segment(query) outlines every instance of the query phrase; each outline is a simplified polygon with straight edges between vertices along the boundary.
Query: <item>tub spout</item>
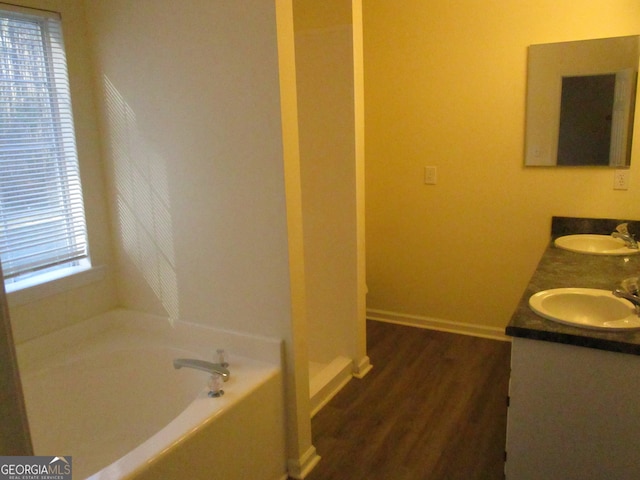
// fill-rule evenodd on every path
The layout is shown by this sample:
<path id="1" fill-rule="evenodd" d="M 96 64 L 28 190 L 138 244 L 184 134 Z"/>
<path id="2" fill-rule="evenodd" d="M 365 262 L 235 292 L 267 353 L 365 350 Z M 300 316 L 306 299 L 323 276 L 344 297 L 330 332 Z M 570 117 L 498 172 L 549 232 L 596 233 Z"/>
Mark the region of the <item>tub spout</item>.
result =
<path id="1" fill-rule="evenodd" d="M 196 359 L 190 359 L 180 358 L 173 361 L 174 368 L 179 369 L 183 367 L 191 368 L 203 371 L 215 375 L 219 375 L 225 382 L 229 379 L 230 373 L 228 369 L 219 364 Z"/>

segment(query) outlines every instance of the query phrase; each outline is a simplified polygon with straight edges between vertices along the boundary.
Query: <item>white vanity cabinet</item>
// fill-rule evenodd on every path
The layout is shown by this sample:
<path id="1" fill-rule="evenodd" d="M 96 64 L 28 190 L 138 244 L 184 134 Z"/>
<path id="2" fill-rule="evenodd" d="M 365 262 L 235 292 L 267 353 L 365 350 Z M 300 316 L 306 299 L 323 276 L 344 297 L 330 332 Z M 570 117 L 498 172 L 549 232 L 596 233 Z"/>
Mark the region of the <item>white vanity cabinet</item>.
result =
<path id="1" fill-rule="evenodd" d="M 640 479 L 640 356 L 554 342 L 514 337 L 512 347 L 505 471 L 507 480 L 625 480 Z"/>
<path id="2" fill-rule="evenodd" d="M 571 287 L 614 290 L 624 278 L 640 275 L 640 255 L 588 255 L 556 248 L 552 240 L 543 255 L 505 331 L 512 339 L 511 364 L 505 470 L 506 480 L 640 480 L 640 330 L 609 331 L 570 326 L 548 320 L 536 314 L 529 306 L 529 298 L 542 290 Z M 608 235 L 628 220 L 552 217 L 551 238 L 573 234 L 589 234 Z M 640 221 L 630 220 L 628 224 L 633 232 L 640 236 Z"/>

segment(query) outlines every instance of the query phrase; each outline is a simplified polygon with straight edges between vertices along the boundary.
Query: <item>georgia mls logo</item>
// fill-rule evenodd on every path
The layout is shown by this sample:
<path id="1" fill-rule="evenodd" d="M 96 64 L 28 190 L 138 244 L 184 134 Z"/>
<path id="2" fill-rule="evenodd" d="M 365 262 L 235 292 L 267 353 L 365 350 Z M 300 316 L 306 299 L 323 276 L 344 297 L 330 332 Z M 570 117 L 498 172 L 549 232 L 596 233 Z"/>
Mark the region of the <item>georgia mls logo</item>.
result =
<path id="1" fill-rule="evenodd" d="M 49 473 L 60 473 L 64 472 L 64 474 L 71 474 L 71 467 L 70 460 L 68 460 L 64 457 L 59 457 L 55 456 L 49 463 Z M 68 458 L 71 459 L 71 457 Z"/>
<path id="2" fill-rule="evenodd" d="M 72 480 L 72 456 L 1 456 L 0 459 L 0 480 Z"/>

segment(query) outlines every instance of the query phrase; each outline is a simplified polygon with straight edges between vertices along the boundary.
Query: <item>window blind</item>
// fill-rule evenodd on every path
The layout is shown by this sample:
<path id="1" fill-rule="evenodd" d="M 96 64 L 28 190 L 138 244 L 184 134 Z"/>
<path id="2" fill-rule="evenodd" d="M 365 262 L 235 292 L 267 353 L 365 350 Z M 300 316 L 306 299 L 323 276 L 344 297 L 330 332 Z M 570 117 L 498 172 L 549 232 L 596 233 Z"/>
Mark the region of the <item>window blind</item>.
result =
<path id="1" fill-rule="evenodd" d="M 5 279 L 82 259 L 88 257 L 84 211 L 75 141 L 70 95 L 60 18 L 51 14 L 35 15 L 0 10 L 0 253 Z"/>

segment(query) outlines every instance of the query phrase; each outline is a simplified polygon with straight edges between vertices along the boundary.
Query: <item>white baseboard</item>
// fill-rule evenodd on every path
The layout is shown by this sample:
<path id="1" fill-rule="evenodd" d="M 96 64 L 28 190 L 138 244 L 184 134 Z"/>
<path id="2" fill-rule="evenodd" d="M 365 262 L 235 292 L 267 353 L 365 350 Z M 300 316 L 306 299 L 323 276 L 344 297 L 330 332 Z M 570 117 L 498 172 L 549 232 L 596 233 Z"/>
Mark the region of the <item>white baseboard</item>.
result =
<path id="1" fill-rule="evenodd" d="M 356 361 L 354 360 L 352 373 L 355 378 L 361 379 L 374 367 L 370 362 L 370 358 L 367 356 L 363 356 L 360 360 Z"/>
<path id="2" fill-rule="evenodd" d="M 295 479 L 304 479 L 312 470 L 320 460 L 321 457 L 317 453 L 315 447 L 311 446 L 299 459 L 289 459 L 287 463 L 288 467 L 288 476 Z"/>
<path id="3" fill-rule="evenodd" d="M 310 380 L 310 388 L 311 418 L 326 405 L 352 378 L 352 368 L 353 363 L 349 358 L 345 357 L 339 356 L 326 366 Z"/>
<path id="4" fill-rule="evenodd" d="M 367 309 L 367 319 L 371 320 L 429 329 L 498 340 L 505 341 L 511 341 L 511 337 L 506 335 L 503 328 L 483 326 L 449 321 L 427 317 L 399 313 L 373 309 Z"/>

